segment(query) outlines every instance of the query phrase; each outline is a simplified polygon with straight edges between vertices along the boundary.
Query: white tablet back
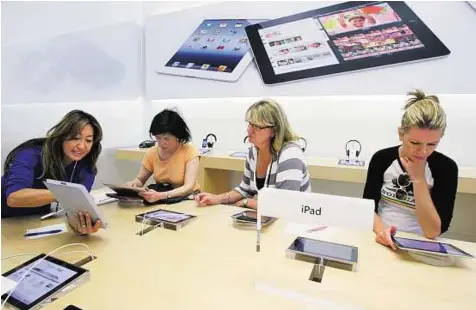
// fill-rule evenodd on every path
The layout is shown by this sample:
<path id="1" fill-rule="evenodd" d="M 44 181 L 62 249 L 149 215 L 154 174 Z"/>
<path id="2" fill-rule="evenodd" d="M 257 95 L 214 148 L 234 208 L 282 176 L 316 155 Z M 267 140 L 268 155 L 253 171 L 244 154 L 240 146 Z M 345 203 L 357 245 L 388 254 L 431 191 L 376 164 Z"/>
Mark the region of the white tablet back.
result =
<path id="1" fill-rule="evenodd" d="M 84 185 L 80 184 L 66 182 L 53 180 L 49 180 L 44 181 L 46 186 L 53 194 L 65 210 L 66 214 L 71 217 L 74 217 L 77 212 L 87 212 L 91 215 L 92 223 L 99 219 L 102 224 L 102 228 L 107 228 L 108 224 L 104 216 L 97 207 L 93 197 L 89 194 Z"/>

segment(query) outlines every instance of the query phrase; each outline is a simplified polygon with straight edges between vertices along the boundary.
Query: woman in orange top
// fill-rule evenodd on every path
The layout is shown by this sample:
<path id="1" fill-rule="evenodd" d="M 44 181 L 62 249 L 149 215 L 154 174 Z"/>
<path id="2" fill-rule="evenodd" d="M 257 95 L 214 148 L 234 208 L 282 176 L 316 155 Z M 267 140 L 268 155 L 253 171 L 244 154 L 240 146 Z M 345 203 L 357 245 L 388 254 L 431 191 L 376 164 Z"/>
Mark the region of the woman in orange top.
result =
<path id="1" fill-rule="evenodd" d="M 150 126 L 149 134 L 157 140 L 157 145 L 147 150 L 144 156 L 141 168 L 136 178 L 127 184 L 134 187 L 142 187 L 152 174 L 156 183 L 170 183 L 174 189 L 166 192 L 160 192 L 150 189 L 147 192 L 141 193 L 145 200 L 151 203 L 161 200 L 175 197 L 186 196 L 200 189 L 197 181 L 199 164 L 199 154 L 197 149 L 190 143 L 191 139 L 191 134 L 189 129 L 182 117 L 176 112 L 171 110 L 165 109 L 154 117 Z"/>

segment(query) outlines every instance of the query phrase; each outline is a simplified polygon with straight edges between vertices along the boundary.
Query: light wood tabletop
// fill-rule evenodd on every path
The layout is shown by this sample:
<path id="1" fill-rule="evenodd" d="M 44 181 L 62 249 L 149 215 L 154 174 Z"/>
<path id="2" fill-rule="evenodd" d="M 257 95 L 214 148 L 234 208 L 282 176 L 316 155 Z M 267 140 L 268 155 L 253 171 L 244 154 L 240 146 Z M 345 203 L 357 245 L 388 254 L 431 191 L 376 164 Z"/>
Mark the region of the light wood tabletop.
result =
<path id="1" fill-rule="evenodd" d="M 114 203 L 100 206 L 109 222 L 110 228 L 89 236 L 76 236 L 73 232 L 32 240 L 24 240 L 23 235 L 27 229 L 63 222 L 60 218 L 41 222 L 38 218 L 2 219 L 2 257 L 22 253 L 46 253 L 65 244 L 79 242 L 87 244 L 97 259 L 82 266 L 90 271 L 90 280 L 47 306 L 44 309 L 62 309 L 71 303 L 85 310 L 100 309 L 360 309 L 390 310 L 417 309 L 476 309 L 476 260 L 461 260 L 453 267 L 433 267 L 414 260 L 404 253 L 397 253 L 374 242 L 374 234 L 370 231 L 351 231 L 335 228 L 313 233 L 316 238 L 359 247 L 359 261 L 356 272 L 327 267 L 321 284 L 308 280 L 314 264 L 287 258 L 284 252 L 296 236 L 286 232 L 287 222 L 278 219 L 261 234 L 261 253 L 255 251 L 256 233 L 253 229 L 245 229 L 234 226 L 230 217 L 243 209 L 223 205 L 199 208 L 191 200 L 170 206 L 122 207 Z M 178 231 L 158 228 L 140 236 L 136 235 L 142 224 L 135 222 L 135 215 L 161 207 L 198 216 L 187 225 Z M 57 257 L 73 263 L 85 257 L 84 253 L 63 254 L 83 247 L 63 249 Z M 2 261 L 2 273 L 28 260 L 28 255 Z M 476 255 L 476 244 L 450 240 L 453 244 Z"/>

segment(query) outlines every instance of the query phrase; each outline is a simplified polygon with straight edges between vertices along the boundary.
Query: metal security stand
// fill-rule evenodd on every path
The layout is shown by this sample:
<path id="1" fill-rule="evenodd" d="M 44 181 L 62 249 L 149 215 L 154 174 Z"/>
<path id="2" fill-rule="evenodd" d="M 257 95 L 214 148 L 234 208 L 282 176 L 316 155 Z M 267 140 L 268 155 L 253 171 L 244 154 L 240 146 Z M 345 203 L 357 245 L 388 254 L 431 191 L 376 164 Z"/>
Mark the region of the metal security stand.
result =
<path id="1" fill-rule="evenodd" d="M 147 233 L 159 227 L 163 227 L 163 223 L 162 222 L 156 223 L 154 222 L 155 225 L 151 225 L 147 219 L 148 218 L 144 218 L 144 221 L 142 222 L 140 231 L 136 233 L 136 235 L 142 236 Z M 144 224 L 150 225 L 148 226 L 150 227 L 144 228 Z"/>
<path id="2" fill-rule="evenodd" d="M 323 277 L 325 269 L 324 260 L 323 258 L 319 258 L 319 263 L 314 265 L 310 275 L 309 280 L 320 283 L 322 282 Z"/>

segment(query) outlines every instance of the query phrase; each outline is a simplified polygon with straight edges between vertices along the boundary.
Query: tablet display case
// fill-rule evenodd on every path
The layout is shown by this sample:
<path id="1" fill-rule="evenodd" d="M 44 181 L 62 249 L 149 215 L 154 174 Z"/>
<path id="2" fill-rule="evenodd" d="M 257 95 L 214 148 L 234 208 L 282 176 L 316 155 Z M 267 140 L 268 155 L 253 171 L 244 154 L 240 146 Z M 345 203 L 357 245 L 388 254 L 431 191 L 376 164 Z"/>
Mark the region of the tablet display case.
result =
<path id="1" fill-rule="evenodd" d="M 474 256 L 466 252 L 451 244 L 447 243 L 431 241 L 406 238 L 398 237 L 393 236 L 392 238 L 397 247 L 403 250 L 411 252 L 417 252 L 443 256 L 451 256 L 465 258 L 470 258 L 474 259 Z"/>
<path id="2" fill-rule="evenodd" d="M 7 302 L 13 308 L 22 310 L 39 309 L 43 303 L 54 297 L 57 298 L 71 289 L 89 279 L 89 271 L 53 257 L 46 257 L 46 254 L 40 254 L 32 259 L 3 274 L 3 276 L 17 282 L 23 277 L 23 279 L 14 289 Z M 3 301 L 9 295 L 7 293 L 1 296 Z M 31 268 L 30 273 L 26 272 Z"/>
<path id="3" fill-rule="evenodd" d="M 177 230 L 184 227 L 197 217 L 196 216 L 189 214 L 162 209 L 159 209 L 136 215 L 135 220 L 141 223 L 143 222 L 150 225 L 155 225 L 161 223 L 163 224 L 164 228 L 168 229 Z"/>
<path id="4" fill-rule="evenodd" d="M 246 30 L 259 71 L 265 84 L 274 84 L 315 77 L 330 75 L 439 57 L 449 55 L 450 51 L 424 23 L 404 2 L 395 1 L 381 2 L 358 1 L 344 3 L 247 26 Z"/>

